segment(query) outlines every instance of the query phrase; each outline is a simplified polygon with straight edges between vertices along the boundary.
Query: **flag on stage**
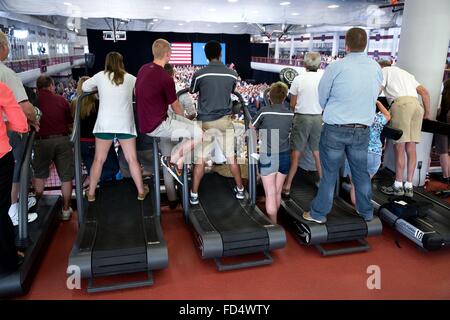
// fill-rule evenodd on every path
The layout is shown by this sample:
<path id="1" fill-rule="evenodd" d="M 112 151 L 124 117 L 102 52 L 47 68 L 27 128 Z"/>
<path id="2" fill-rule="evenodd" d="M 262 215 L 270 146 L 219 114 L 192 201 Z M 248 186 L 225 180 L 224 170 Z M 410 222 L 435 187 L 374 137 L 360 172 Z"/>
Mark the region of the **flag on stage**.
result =
<path id="1" fill-rule="evenodd" d="M 191 65 L 192 63 L 192 47 L 191 43 L 178 43 L 176 42 L 171 44 L 172 53 L 171 56 L 169 63 L 175 65 Z"/>

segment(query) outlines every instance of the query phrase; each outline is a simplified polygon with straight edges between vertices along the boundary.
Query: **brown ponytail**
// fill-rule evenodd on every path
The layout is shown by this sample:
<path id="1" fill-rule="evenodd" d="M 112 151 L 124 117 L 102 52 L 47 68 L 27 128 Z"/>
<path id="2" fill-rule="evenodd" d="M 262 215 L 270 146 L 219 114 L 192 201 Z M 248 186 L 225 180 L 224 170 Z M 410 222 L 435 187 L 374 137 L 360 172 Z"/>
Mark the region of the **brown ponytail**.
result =
<path id="1" fill-rule="evenodd" d="M 104 73 L 108 74 L 109 78 L 114 84 L 118 86 L 124 83 L 124 76 L 126 72 L 124 66 L 123 62 L 123 58 L 121 54 L 117 52 L 111 52 L 107 54 L 105 64 L 105 68 Z M 113 76 L 111 80 L 111 75 Z"/>

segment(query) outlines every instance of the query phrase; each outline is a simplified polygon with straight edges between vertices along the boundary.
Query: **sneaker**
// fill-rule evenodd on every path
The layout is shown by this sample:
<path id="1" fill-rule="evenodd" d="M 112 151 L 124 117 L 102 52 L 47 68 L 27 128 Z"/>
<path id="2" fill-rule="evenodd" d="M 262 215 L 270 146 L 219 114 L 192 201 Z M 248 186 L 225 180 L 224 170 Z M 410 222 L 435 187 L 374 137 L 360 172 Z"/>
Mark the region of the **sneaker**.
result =
<path id="1" fill-rule="evenodd" d="M 195 205 L 199 204 L 199 200 L 198 193 L 194 193 L 190 192 L 190 200 L 189 198 L 190 204 Z"/>
<path id="2" fill-rule="evenodd" d="M 170 164 L 169 157 L 162 156 L 161 158 L 161 162 L 162 164 L 168 171 L 177 181 L 180 185 L 183 185 L 182 181 L 181 181 L 183 173 L 183 171 L 179 169 L 178 168 L 177 166 L 171 163 Z"/>
<path id="3" fill-rule="evenodd" d="M 412 198 L 413 196 L 413 188 L 406 188 L 405 186 L 404 191 L 404 196 Z"/>
<path id="4" fill-rule="evenodd" d="M 284 199 L 289 199 L 290 197 L 290 190 L 286 189 L 283 189 L 281 195 L 283 200 Z"/>
<path id="5" fill-rule="evenodd" d="M 13 226 L 18 226 L 19 221 L 17 220 L 19 219 L 18 208 L 19 208 L 18 203 L 16 203 L 12 205 L 11 206 L 8 213 L 13 224 Z M 36 213 L 29 213 L 28 216 L 28 223 L 34 222 L 38 217 L 38 214 Z"/>
<path id="6" fill-rule="evenodd" d="M 302 216 L 303 218 L 304 219 L 308 221 L 315 222 L 319 224 L 323 224 L 327 221 L 325 217 L 323 220 L 319 220 L 315 219 L 312 217 L 311 216 L 309 211 L 305 211 Z"/>
<path id="7" fill-rule="evenodd" d="M 60 220 L 66 221 L 70 220 L 71 216 L 73 212 L 72 208 L 68 207 L 70 208 L 67 210 L 62 210 L 60 217 Z"/>
<path id="8" fill-rule="evenodd" d="M 390 186 L 382 186 L 381 188 L 381 192 L 385 193 L 383 194 L 398 196 L 403 196 L 405 193 L 403 187 L 396 188 L 394 184 Z"/>
<path id="9" fill-rule="evenodd" d="M 237 199 L 241 200 L 245 199 L 245 194 L 244 192 L 245 190 L 243 186 L 242 189 L 239 189 L 236 185 L 234 188 L 235 195 Z"/>
<path id="10" fill-rule="evenodd" d="M 28 209 L 29 209 L 36 205 L 37 201 L 35 197 L 34 196 L 30 196 L 29 198 L 28 196 Z"/>

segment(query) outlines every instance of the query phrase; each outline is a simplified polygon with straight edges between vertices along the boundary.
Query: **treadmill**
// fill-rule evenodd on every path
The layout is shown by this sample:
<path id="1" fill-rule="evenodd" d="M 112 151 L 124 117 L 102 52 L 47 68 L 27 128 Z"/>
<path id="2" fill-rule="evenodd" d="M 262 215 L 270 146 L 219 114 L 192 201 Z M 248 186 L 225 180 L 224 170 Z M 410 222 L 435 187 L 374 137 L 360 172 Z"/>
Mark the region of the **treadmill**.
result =
<path id="1" fill-rule="evenodd" d="M 337 195 L 334 199 L 332 210 L 327 217 L 327 221 L 324 225 L 308 221 L 302 218 L 303 212 L 310 210 L 310 205 L 317 192 L 316 181 L 316 172 L 308 171 L 299 168 L 295 177 L 294 177 L 289 199 L 282 199 L 281 204 L 281 209 L 282 217 L 290 227 L 300 244 L 307 245 L 313 245 L 318 249 L 322 256 L 329 256 L 352 253 L 368 251 L 370 247 L 365 238 L 382 234 L 382 223 L 376 215 L 370 222 L 365 221 L 362 217 L 358 215 L 353 207 Z M 342 243 L 338 248 L 328 249 L 322 245 L 332 243 Z M 356 241 L 357 245 L 343 245 L 342 242 Z"/>
<path id="2" fill-rule="evenodd" d="M 55 230 L 59 223 L 59 215 L 62 209 L 62 200 L 61 196 L 55 196 L 45 195 L 38 201 L 36 209 L 39 218 L 33 222 L 28 224 L 28 196 L 30 177 L 30 164 L 33 145 L 36 131 L 32 130 L 28 137 L 24 154 L 21 166 L 19 206 L 19 215 L 16 240 L 16 244 L 19 249 L 25 252 L 25 257 L 24 261 L 16 271 L 10 272 L 0 272 L 0 298 L 11 298 L 27 294 L 29 290 L 35 275 Z"/>
<path id="3" fill-rule="evenodd" d="M 308 221 L 302 218 L 303 212 L 310 210 L 310 205 L 317 192 L 317 188 L 316 183 L 317 179 L 315 171 L 305 170 L 299 167 L 292 183 L 289 199 L 282 199 L 280 208 L 281 218 L 291 229 L 299 243 L 303 245 L 312 245 L 316 247 L 322 256 L 329 256 L 367 251 L 371 248 L 365 239 L 367 237 L 380 235 L 382 232 L 382 225 L 380 220 L 376 216 L 372 221 L 367 222 L 360 216 L 356 212 L 354 208 L 338 196 L 334 198 L 332 210 L 327 217 L 327 221 L 324 225 Z M 290 87 L 291 84 L 298 74 L 295 69 L 289 68 L 285 68 L 280 73 L 280 79 Z M 311 150 L 308 147 L 300 162 L 305 164 L 314 163 Z M 340 243 L 339 248 L 325 248 L 323 244 L 331 244 L 333 243 Z M 270 105 L 265 92 L 264 97 L 266 105 Z M 357 246 L 350 245 L 349 241 L 357 241 Z"/>
<path id="4" fill-rule="evenodd" d="M 167 267 L 168 263 L 167 245 L 163 237 L 160 221 L 159 162 L 156 156 L 154 163 L 154 175 L 149 184 L 150 192 L 144 201 L 137 200 L 137 191 L 132 179 L 102 183 L 96 194 L 96 201 L 90 203 L 83 197 L 80 140 L 80 104 L 83 99 L 97 92 L 90 92 L 82 95 L 78 100 L 75 117 L 75 124 L 72 139 L 75 146 L 75 168 L 76 190 L 79 229 L 77 238 L 70 255 L 68 263 L 68 271 L 78 270 L 83 278 L 88 278 L 87 292 L 91 293 L 145 286 L 149 286 L 153 284 L 152 270 L 161 269 Z M 94 280 L 101 278 L 108 278 L 110 283 L 111 276 L 133 273 L 145 273 L 145 278 L 137 281 L 113 283 L 106 285 L 96 285 Z M 157 155 L 157 143 L 153 142 L 153 152 Z"/>
<path id="5" fill-rule="evenodd" d="M 395 174 L 386 167 L 378 172 L 373 179 L 373 197 L 372 202 L 374 207 L 378 212 L 379 217 L 389 225 L 414 243 L 421 249 L 425 251 L 430 251 L 450 246 L 450 204 L 431 193 L 426 191 L 424 187 L 414 187 L 414 191 L 413 202 L 421 206 L 420 212 L 417 217 L 400 218 L 383 205 L 396 201 L 405 205 L 412 200 L 407 197 L 397 197 L 385 194 L 381 192 L 381 187 L 385 185 L 390 185 L 394 179 Z M 448 124 L 443 124 L 436 121 L 424 120 L 421 131 L 433 133 L 449 134 L 449 128 Z M 402 131 L 385 126 L 383 133 L 388 139 L 398 140 L 402 135 Z M 349 191 L 349 186 L 343 186 L 345 190 Z"/>
<path id="6" fill-rule="evenodd" d="M 250 114 L 241 95 L 235 91 L 234 95 L 239 99 L 240 106 L 244 113 L 247 132 L 247 153 L 249 161 L 248 170 L 248 191 L 244 200 L 236 199 L 233 190 L 234 179 L 227 178 L 215 173 L 205 173 L 199 189 L 199 205 L 190 205 L 188 200 L 189 182 L 187 171 L 185 166 L 183 181 L 183 206 L 186 222 L 192 224 L 195 235 L 196 243 L 203 259 L 214 259 L 218 270 L 225 271 L 271 264 L 273 260 L 269 253 L 271 250 L 283 248 L 286 242 L 286 236 L 284 230 L 278 225 L 274 225 L 256 205 L 256 162 L 252 156 L 256 148 L 256 136 L 253 130 L 248 130 L 251 119 Z M 225 263 L 222 258 L 227 257 L 242 256 L 252 254 L 262 254 L 261 258 L 254 260 L 249 255 L 245 261 L 233 263 Z M 178 92 L 178 96 L 187 93 L 189 89 L 184 89 Z"/>
<path id="7" fill-rule="evenodd" d="M 407 238 L 415 243 L 418 247 L 428 251 L 436 250 L 441 248 L 450 246 L 450 204 L 428 192 L 422 187 L 415 187 L 413 199 L 416 203 L 421 203 L 426 204 L 419 216 L 402 219 L 390 211 L 386 208 L 382 207 L 383 204 L 391 202 L 395 199 L 401 201 L 398 197 L 389 196 L 381 192 L 381 186 L 385 185 L 389 185 L 392 181 L 394 174 L 387 169 L 383 169 L 375 176 L 373 186 L 373 202 L 374 208 L 379 209 L 378 213 L 381 219 Z M 404 202 L 408 202 L 407 198 L 403 197 Z"/>

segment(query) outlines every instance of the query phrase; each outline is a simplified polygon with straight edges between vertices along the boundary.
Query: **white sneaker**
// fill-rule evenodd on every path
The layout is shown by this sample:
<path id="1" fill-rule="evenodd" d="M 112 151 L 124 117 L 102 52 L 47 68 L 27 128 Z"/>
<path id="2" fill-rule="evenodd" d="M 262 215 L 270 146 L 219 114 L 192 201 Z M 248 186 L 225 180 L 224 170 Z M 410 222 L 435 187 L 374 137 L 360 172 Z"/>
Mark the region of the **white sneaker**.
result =
<path id="1" fill-rule="evenodd" d="M 36 205 L 37 201 L 35 197 L 34 196 L 30 196 L 29 198 L 28 196 L 28 209 L 29 209 L 34 206 Z"/>
<path id="2" fill-rule="evenodd" d="M 71 216 L 73 212 L 72 208 L 70 206 L 68 210 L 62 210 L 60 217 L 60 220 L 66 221 L 70 220 Z"/>
<path id="3" fill-rule="evenodd" d="M 18 218 L 19 220 L 18 207 L 19 207 L 18 203 L 16 203 L 12 205 L 11 206 L 8 213 L 12 222 L 14 226 L 18 226 Z M 28 223 L 30 223 L 34 221 L 38 218 L 38 214 L 36 213 L 29 213 L 28 216 Z"/>

